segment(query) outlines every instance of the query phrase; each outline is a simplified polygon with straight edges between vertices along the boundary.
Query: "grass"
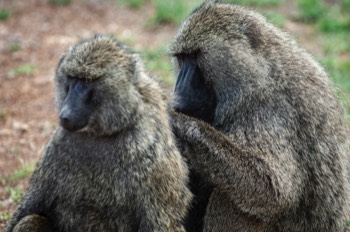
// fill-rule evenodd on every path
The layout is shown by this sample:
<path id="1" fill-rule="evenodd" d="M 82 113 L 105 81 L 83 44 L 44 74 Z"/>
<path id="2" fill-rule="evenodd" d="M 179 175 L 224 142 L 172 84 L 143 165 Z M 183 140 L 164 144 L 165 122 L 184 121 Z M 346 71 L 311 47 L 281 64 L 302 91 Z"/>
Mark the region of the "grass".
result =
<path id="1" fill-rule="evenodd" d="M 140 53 L 143 57 L 145 61 L 146 69 L 150 71 L 150 73 L 154 73 L 159 77 L 162 82 L 168 85 L 172 85 L 174 82 L 174 80 L 171 69 L 171 62 L 169 57 L 167 57 L 166 52 L 166 48 L 163 46 L 156 50 L 150 50 L 146 49 L 140 52 Z"/>
<path id="2" fill-rule="evenodd" d="M 269 21 L 278 27 L 280 27 L 280 28 L 284 26 L 287 20 L 287 19 L 284 15 L 277 13 L 273 13 L 269 12 L 267 13 L 263 13 L 263 14 L 268 20 Z"/>
<path id="3" fill-rule="evenodd" d="M 21 199 L 22 195 L 19 189 L 17 188 L 6 187 L 5 190 L 6 194 L 15 202 L 17 202 Z"/>
<path id="4" fill-rule="evenodd" d="M 343 4 L 349 4 L 350 0 L 343 0 L 343 3 L 329 6 L 326 14 L 312 23 L 318 28 L 318 34 L 322 39 L 322 44 L 319 46 L 323 48 L 323 54 L 320 60 L 338 89 L 338 95 L 344 106 L 346 113 L 346 117 L 350 123 L 350 43 L 347 41 L 350 41 L 350 14 L 344 13 Z"/>
<path id="5" fill-rule="evenodd" d="M 16 170 L 13 174 L 3 179 L 7 182 L 16 182 L 20 180 L 22 180 L 30 176 L 32 173 L 34 169 L 34 166 L 24 166 L 23 168 Z"/>
<path id="6" fill-rule="evenodd" d="M 308 22 L 314 22 L 322 18 L 326 11 L 326 9 L 324 5 L 322 0 L 298 0 L 298 7 L 301 19 Z"/>
<path id="7" fill-rule="evenodd" d="M 330 6 L 330 9 L 318 20 L 317 25 L 320 30 L 324 32 L 330 32 L 335 33 L 340 32 L 345 30 L 349 31 L 350 29 L 350 14 L 346 13 L 343 13 L 341 7 L 340 9 L 339 5 L 334 5 L 336 6 Z"/>
<path id="8" fill-rule="evenodd" d="M 19 66 L 12 69 L 12 73 L 16 76 L 21 75 L 27 75 L 32 74 L 35 70 L 36 69 L 35 65 L 31 64 L 26 64 Z"/>
<path id="9" fill-rule="evenodd" d="M 333 55 L 330 55 L 321 59 L 321 62 L 328 72 L 330 77 L 333 81 L 338 90 L 338 95 L 344 107 L 346 115 L 347 120 L 350 122 L 350 60 L 348 59 L 342 59 L 337 56 L 337 54 Z"/>
<path id="10" fill-rule="evenodd" d="M 350 11 L 350 0 L 342 0 L 341 3 L 341 8 L 342 8 L 344 12 L 346 12 Z"/>
<path id="11" fill-rule="evenodd" d="M 0 21 L 5 21 L 9 19 L 11 15 L 10 11 L 9 11 L 5 9 L 0 9 Z"/>
<path id="12" fill-rule="evenodd" d="M 54 5 L 55 6 L 61 6 L 70 4 L 72 1 L 70 0 L 49 0 L 50 4 Z"/>
<path id="13" fill-rule="evenodd" d="M 16 52 L 20 50 L 21 48 L 19 43 L 15 42 L 10 45 L 10 50 L 9 48 L 10 52 Z"/>
<path id="14" fill-rule="evenodd" d="M 5 212 L 0 212 L 0 220 L 10 221 L 9 220 L 11 219 L 11 215 L 9 213 Z"/>
<path id="15" fill-rule="evenodd" d="M 4 120 L 5 118 L 5 113 L 4 109 L 0 108 L 0 121 Z"/>
<path id="16" fill-rule="evenodd" d="M 350 43 L 347 41 L 350 41 L 350 34 L 346 32 L 341 32 L 337 33 L 326 33 L 328 34 L 323 33 L 322 36 L 323 43 L 322 45 L 326 56 L 333 55 L 338 55 L 350 52 Z"/>
<path id="17" fill-rule="evenodd" d="M 261 6 L 259 7 L 268 6 L 277 6 L 283 3 L 285 1 L 283 0 L 228 0 L 225 2 L 228 2 L 238 4 L 244 5 Z"/>
<path id="18" fill-rule="evenodd" d="M 167 23 L 180 24 L 185 18 L 189 12 L 189 10 L 193 8 L 189 7 L 189 3 L 185 1 L 174 1 L 154 0 L 155 6 L 155 15 L 151 20 L 151 24 L 158 24 Z"/>
<path id="19" fill-rule="evenodd" d="M 144 4 L 147 1 L 145 0 L 115 0 L 119 3 L 124 4 L 132 8 L 133 9 L 139 9 L 143 3 Z"/>

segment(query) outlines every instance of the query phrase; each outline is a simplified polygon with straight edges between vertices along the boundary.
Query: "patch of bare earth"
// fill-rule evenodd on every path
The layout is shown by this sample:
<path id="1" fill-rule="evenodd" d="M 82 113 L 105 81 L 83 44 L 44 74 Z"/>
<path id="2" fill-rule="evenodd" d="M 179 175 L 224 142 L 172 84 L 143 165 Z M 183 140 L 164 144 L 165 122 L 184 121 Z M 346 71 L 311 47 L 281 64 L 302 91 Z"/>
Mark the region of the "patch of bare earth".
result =
<path id="1" fill-rule="evenodd" d="M 43 0 L 0 0 L 0 9 L 10 9 L 12 13 L 11 17 L 6 22 L 0 21 L 0 137 L 0 215 L 12 214 L 16 204 L 6 191 L 6 188 L 18 188 L 22 193 L 28 184 L 28 177 L 20 181 L 9 181 L 7 177 L 12 175 L 15 171 L 24 167 L 34 165 L 39 158 L 43 147 L 57 126 L 56 113 L 54 103 L 54 88 L 53 79 L 56 66 L 61 56 L 69 47 L 83 38 L 89 37 L 97 33 L 104 34 L 113 34 L 120 38 L 132 40 L 133 48 L 138 50 L 146 47 L 151 49 L 168 42 L 174 35 L 176 30 L 175 26 L 163 26 L 155 28 L 145 27 L 146 23 L 153 13 L 152 7 L 147 5 L 137 12 L 109 1 L 93 1 L 85 2 L 77 1 L 67 6 L 53 7 Z M 15 69 L 24 65 L 30 65 L 31 69 L 27 74 L 16 73 Z M 4 230 L 6 221 L 0 218 L 0 231 Z M 11 51 L 14 46 L 19 46 L 19 51 Z"/>

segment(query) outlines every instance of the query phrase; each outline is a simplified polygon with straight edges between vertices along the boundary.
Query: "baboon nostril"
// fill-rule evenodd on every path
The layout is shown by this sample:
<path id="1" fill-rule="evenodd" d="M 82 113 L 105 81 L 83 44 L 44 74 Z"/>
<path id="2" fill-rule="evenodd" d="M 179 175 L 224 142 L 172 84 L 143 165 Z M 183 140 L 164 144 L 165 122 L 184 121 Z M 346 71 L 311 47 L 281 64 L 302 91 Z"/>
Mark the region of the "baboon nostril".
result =
<path id="1" fill-rule="evenodd" d="M 61 119 L 60 117 L 61 123 L 65 124 L 69 123 L 70 119 L 69 121 L 69 118 L 65 117 L 61 117 Z"/>
<path id="2" fill-rule="evenodd" d="M 62 127 L 67 128 L 68 127 L 70 123 L 70 119 L 69 118 L 64 116 L 60 116 L 60 123 Z"/>
<path id="3" fill-rule="evenodd" d="M 63 128 L 68 129 L 70 128 L 72 123 L 71 116 L 71 111 L 66 107 L 64 107 L 60 113 L 59 117 L 60 121 L 60 124 Z"/>

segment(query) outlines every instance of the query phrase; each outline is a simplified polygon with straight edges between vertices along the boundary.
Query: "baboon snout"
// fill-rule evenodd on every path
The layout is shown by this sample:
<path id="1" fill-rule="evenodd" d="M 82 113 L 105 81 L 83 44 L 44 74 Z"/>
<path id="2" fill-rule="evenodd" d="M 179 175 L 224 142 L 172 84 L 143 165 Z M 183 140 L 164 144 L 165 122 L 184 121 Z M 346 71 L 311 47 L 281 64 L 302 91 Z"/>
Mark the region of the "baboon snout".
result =
<path id="1" fill-rule="evenodd" d="M 68 78 L 67 76 L 66 80 L 66 84 L 67 94 L 63 102 L 60 114 L 59 115 L 60 121 L 60 125 L 65 129 L 72 132 L 78 131 L 82 129 L 88 125 L 89 119 L 92 113 L 94 108 L 93 95 L 93 91 L 94 83 L 86 81 L 85 79 L 81 79 L 72 77 Z"/>
<path id="2" fill-rule="evenodd" d="M 59 115 L 60 123 L 61 126 L 65 129 L 72 132 L 80 130 L 87 126 L 88 122 L 88 120 L 82 116 L 79 112 L 75 112 L 67 107 L 63 107 Z"/>

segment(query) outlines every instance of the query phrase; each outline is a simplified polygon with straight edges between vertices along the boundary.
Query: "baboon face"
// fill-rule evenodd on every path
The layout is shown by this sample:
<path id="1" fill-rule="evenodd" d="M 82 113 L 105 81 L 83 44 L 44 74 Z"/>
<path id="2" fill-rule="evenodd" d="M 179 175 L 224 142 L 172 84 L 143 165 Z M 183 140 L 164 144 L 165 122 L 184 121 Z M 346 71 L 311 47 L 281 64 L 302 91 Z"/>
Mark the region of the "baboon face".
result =
<path id="1" fill-rule="evenodd" d="M 193 117 L 199 118 L 210 123 L 213 119 L 215 106 L 216 104 L 216 97 L 214 92 L 210 84 L 205 81 L 202 71 L 198 64 L 197 54 L 182 54 L 176 54 L 176 59 L 178 66 L 179 70 L 177 79 L 174 91 L 176 97 L 174 105 L 174 109 L 179 112 L 186 114 Z"/>
<path id="2" fill-rule="evenodd" d="M 89 81 L 83 78 L 78 78 L 70 76 L 64 76 L 63 79 L 64 89 L 66 94 L 63 101 L 61 110 L 59 114 L 60 124 L 63 128 L 67 130 L 72 132 L 81 130 L 87 126 L 93 110 L 96 106 L 93 100 L 94 90 L 94 81 Z"/>
<path id="3" fill-rule="evenodd" d="M 139 103 L 140 97 L 133 84 L 135 64 L 133 55 L 127 51 L 120 45 L 109 37 L 103 36 L 98 36 L 93 39 L 82 42 L 74 47 L 61 59 L 56 72 L 57 102 L 58 104 L 60 125 L 69 132 L 86 132 L 101 135 L 109 135 L 128 127 L 132 126 L 138 116 L 137 112 L 143 107 Z"/>
<path id="4" fill-rule="evenodd" d="M 238 109 L 243 102 L 245 97 L 245 93 L 252 93 L 249 91 L 260 91 L 263 86 L 268 80 L 269 67 L 267 62 L 257 51 L 263 42 L 256 38 L 262 38 L 259 29 L 249 15 L 243 17 L 240 8 L 233 9 L 224 4 L 215 4 L 207 2 L 194 11 L 185 21 L 179 30 L 169 48 L 169 52 L 173 59 L 175 75 L 177 75 L 177 80 L 174 91 L 175 97 L 173 106 L 176 111 L 210 122 L 214 121 L 218 122 L 225 119 L 219 119 L 228 108 L 231 110 Z"/>

